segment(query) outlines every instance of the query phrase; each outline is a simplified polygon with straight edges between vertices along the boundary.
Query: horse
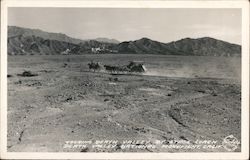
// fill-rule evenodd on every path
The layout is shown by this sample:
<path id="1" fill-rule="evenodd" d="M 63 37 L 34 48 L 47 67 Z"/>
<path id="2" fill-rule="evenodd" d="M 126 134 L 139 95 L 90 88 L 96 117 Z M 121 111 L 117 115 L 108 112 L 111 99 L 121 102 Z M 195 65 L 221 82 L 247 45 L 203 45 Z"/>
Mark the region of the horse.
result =
<path id="1" fill-rule="evenodd" d="M 112 73 L 113 72 L 117 70 L 115 66 L 105 65 L 104 64 L 105 70 L 106 70 Z"/>
<path id="2" fill-rule="evenodd" d="M 105 69 L 110 72 L 112 73 L 113 72 L 119 73 L 120 72 L 129 72 L 129 69 L 125 66 L 116 66 L 104 65 Z"/>
<path id="3" fill-rule="evenodd" d="M 92 61 L 89 63 L 88 64 L 90 72 L 92 69 L 95 73 L 96 70 L 101 70 L 101 66 L 97 61 L 96 63 Z"/>

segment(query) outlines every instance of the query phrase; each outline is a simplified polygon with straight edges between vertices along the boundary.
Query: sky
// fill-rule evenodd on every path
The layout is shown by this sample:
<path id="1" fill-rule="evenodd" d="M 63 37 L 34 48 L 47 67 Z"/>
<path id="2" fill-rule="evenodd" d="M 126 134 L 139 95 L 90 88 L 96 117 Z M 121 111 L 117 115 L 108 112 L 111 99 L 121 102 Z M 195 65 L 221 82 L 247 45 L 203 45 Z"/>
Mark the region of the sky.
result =
<path id="1" fill-rule="evenodd" d="M 16 26 L 43 30 L 49 32 L 63 33 L 74 38 L 85 39 L 93 39 L 101 37 L 112 38 L 122 41 L 136 40 L 145 37 L 165 43 L 178 40 L 189 37 L 190 38 L 211 37 L 232 43 L 241 44 L 241 9 L 193 9 L 177 8 L 173 9 L 167 8 L 159 8 L 155 9 L 143 8 L 67 8 L 20 8 L 8 8 L 8 25 L 12 26 Z"/>

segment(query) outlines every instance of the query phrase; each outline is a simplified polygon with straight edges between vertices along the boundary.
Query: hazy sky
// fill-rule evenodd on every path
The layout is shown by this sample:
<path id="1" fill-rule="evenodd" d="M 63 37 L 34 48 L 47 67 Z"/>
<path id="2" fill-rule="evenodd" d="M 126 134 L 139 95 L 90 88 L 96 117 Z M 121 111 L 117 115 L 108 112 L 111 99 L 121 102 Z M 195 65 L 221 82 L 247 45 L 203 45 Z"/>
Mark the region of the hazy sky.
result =
<path id="1" fill-rule="evenodd" d="M 9 8 L 8 13 L 8 25 L 12 25 L 30 28 L 35 28 L 50 32 L 58 32 L 67 34 L 69 36 L 82 39 L 91 39 L 99 37 L 114 38 L 120 41 L 135 40 L 144 37 L 163 42 L 168 42 L 177 40 L 188 37 L 195 38 L 208 36 L 234 43 L 241 44 L 241 9 L 157 9 L 129 9 L 89 8 Z"/>

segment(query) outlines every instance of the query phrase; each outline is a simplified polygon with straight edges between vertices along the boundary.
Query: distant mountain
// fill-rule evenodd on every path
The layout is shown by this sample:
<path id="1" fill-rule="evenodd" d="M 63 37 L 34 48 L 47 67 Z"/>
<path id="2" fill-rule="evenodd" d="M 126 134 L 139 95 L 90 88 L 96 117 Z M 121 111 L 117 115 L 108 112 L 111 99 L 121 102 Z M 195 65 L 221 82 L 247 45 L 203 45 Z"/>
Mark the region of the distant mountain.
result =
<path id="1" fill-rule="evenodd" d="M 92 39 L 99 42 L 111 43 L 115 44 L 119 44 L 120 42 L 119 41 L 115 39 L 101 38 L 95 38 L 97 39 Z"/>
<path id="2" fill-rule="evenodd" d="M 69 50 L 67 49 L 73 50 L 77 49 L 80 47 L 76 44 L 70 43 L 63 41 L 54 40 L 48 39 L 42 39 L 44 38 L 33 36 L 35 35 L 27 36 L 20 35 L 14 37 L 8 38 L 8 54 L 15 55 L 28 55 L 37 54 L 48 55 L 57 54 L 64 53 L 62 52 Z"/>
<path id="3" fill-rule="evenodd" d="M 92 40 L 83 40 L 72 38 L 64 34 L 58 33 L 51 33 L 43 31 L 36 29 L 31 29 L 12 26 L 8 26 L 8 54 L 12 55 L 43 54 L 41 55 L 60 54 L 85 54 L 96 53 L 94 54 L 102 53 L 141 54 L 151 54 L 174 55 L 181 55 L 214 56 L 241 56 L 241 46 L 212 38 L 208 37 L 201 38 L 195 39 L 187 38 L 172 42 L 168 43 L 164 43 L 156 41 L 146 38 L 142 38 L 138 40 L 132 41 L 128 41 L 119 43 L 119 41 L 113 39 L 103 38 L 99 38 Z"/>
<path id="4" fill-rule="evenodd" d="M 143 38 L 135 41 L 121 42 L 123 43 L 118 44 L 116 49 L 121 53 L 148 54 L 154 54 L 175 55 L 187 55 L 208 56 L 240 56 L 241 54 L 241 46 L 212 38 L 206 37 L 202 38 L 194 39 L 188 38 L 182 39 L 178 41 L 167 43 L 163 43 L 151 40 L 147 38 Z"/>
<path id="5" fill-rule="evenodd" d="M 39 29 L 32 29 L 20 27 L 14 26 L 8 26 L 8 38 L 10 38 L 18 36 L 26 37 L 33 36 L 43 38 L 43 39 L 54 40 L 65 42 L 76 44 L 81 43 L 86 41 L 80 39 L 72 38 L 64 34 L 60 33 L 52 33 L 43 31 Z"/>
<path id="6" fill-rule="evenodd" d="M 208 37 L 203 37 L 205 38 L 200 38 L 196 39 L 186 38 L 178 41 L 172 42 L 167 44 L 167 48 L 172 51 L 176 52 L 183 55 L 190 55 L 209 56 L 240 56 L 241 54 L 241 46 L 239 45 L 233 44 L 223 41 Z"/>
<path id="7" fill-rule="evenodd" d="M 8 54 L 13 55 L 36 55 L 38 54 L 43 55 L 64 54 L 81 54 L 92 53 L 92 48 L 96 49 L 96 48 L 100 49 L 105 48 L 108 52 L 108 50 L 112 50 L 114 44 L 107 43 L 103 43 L 96 41 L 92 40 L 83 42 L 83 43 L 76 44 L 63 41 L 54 40 L 46 39 L 32 35 L 33 36 L 19 36 L 8 38 Z"/>
<path id="8" fill-rule="evenodd" d="M 9 26 L 8 29 L 8 54 L 15 55 L 20 55 L 39 54 L 43 55 L 56 54 L 79 54 L 92 53 L 92 48 L 105 48 L 107 51 L 112 49 L 114 44 L 105 42 L 99 42 L 95 40 L 83 40 L 72 38 L 64 34 L 58 33 L 52 33 L 41 31 L 43 30 L 33 29 L 24 28 L 13 26 Z"/>
<path id="9" fill-rule="evenodd" d="M 151 40 L 147 38 L 143 38 L 138 40 L 133 41 L 129 41 L 123 42 L 117 45 L 116 49 L 121 53 L 126 53 L 143 54 L 170 54 L 171 52 L 172 51 L 168 50 L 167 45 L 164 43 L 163 43 L 156 41 Z"/>

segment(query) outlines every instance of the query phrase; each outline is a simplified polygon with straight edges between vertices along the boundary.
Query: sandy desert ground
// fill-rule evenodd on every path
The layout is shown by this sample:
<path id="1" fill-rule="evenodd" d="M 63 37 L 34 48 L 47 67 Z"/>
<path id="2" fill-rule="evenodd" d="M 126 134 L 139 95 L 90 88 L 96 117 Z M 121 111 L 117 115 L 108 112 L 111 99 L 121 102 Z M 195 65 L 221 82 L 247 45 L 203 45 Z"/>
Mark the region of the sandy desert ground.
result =
<path id="1" fill-rule="evenodd" d="M 77 55 L 25 56 L 8 56 L 8 151 L 36 151 L 43 152 L 47 151 L 64 152 L 163 152 L 228 152 L 223 147 L 219 148 L 186 149 L 178 148 L 161 148 L 125 149 L 121 147 L 121 142 L 125 140 L 145 140 L 149 144 L 159 140 L 168 144 L 171 140 L 193 144 L 200 140 L 214 140 L 221 144 L 225 136 L 232 135 L 240 141 L 241 137 L 241 91 L 240 74 L 241 58 L 213 57 L 141 55 L 131 55 Z M 143 60 L 148 71 L 144 74 L 134 75 L 119 74 L 121 75 L 110 74 L 106 72 L 89 72 L 87 64 L 90 60 L 98 61 L 103 64 L 124 65 L 131 60 Z M 112 148 L 93 148 L 89 146 L 85 148 L 64 148 L 65 141 L 77 141 L 116 140 L 120 141 Z M 17 75 L 26 70 L 37 74 L 37 76 L 29 77 L 24 77 Z M 241 151 L 240 144 L 235 151 Z"/>

